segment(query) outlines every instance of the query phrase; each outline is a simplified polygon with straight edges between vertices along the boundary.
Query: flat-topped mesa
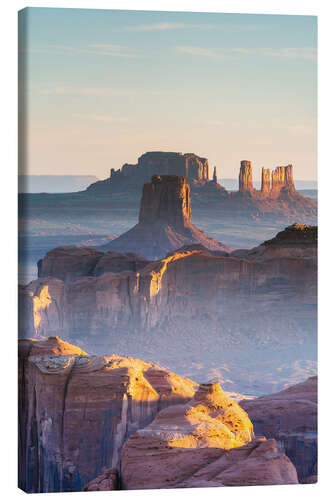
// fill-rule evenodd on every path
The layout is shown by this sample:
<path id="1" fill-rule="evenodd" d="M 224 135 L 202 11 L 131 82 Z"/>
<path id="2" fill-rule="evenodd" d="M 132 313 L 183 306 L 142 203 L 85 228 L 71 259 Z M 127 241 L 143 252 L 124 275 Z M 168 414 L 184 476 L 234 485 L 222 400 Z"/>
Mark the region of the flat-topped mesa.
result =
<path id="1" fill-rule="evenodd" d="M 242 160 L 241 163 L 240 171 L 239 176 L 239 191 L 242 192 L 251 192 L 253 191 L 252 170 L 251 162 L 246 160 Z"/>
<path id="2" fill-rule="evenodd" d="M 295 189 L 293 179 L 293 167 L 289 164 L 290 165 L 276 167 L 272 172 L 272 186 L 271 190 L 272 194 L 279 194 L 282 189 L 286 189 L 291 192 L 295 192 Z"/>
<path id="3" fill-rule="evenodd" d="M 270 182 L 270 169 L 265 169 L 263 166 L 262 170 L 261 185 L 261 193 L 268 194 L 269 194 L 271 189 Z"/>
<path id="4" fill-rule="evenodd" d="M 144 185 L 139 218 L 139 224 L 155 224 L 172 226 L 177 228 L 187 226 L 191 221 L 191 212 L 190 187 L 186 180 L 183 176 L 171 175 L 156 175 L 151 178 L 151 183 Z"/>
<path id="5" fill-rule="evenodd" d="M 209 180 L 209 167 L 208 160 L 191 153 L 153 151 L 145 153 L 138 158 L 137 164 L 124 164 L 120 170 L 111 169 L 110 174 L 111 182 L 117 177 L 137 177 L 142 178 L 145 182 L 154 175 L 160 174 L 165 175 L 181 175 L 192 181 L 203 181 L 205 182 Z"/>

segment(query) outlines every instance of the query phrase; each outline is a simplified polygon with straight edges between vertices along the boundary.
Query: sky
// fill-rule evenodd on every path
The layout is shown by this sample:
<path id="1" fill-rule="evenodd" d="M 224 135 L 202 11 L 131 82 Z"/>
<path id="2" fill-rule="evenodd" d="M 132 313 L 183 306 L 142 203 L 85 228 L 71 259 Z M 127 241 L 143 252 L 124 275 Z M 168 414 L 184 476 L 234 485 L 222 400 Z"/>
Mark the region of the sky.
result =
<path id="1" fill-rule="evenodd" d="M 238 176 L 240 160 L 252 160 L 254 180 L 260 178 L 261 167 L 270 168 L 293 163 L 295 179 L 316 180 L 317 174 L 317 19 L 312 16 L 259 15 L 41 8 L 29 8 L 21 11 L 19 18 L 19 90 L 23 98 L 20 113 L 22 128 L 19 138 L 24 137 L 20 158 L 20 172 L 32 174 L 63 174 L 94 175 L 102 179 L 108 177 L 110 168 L 118 169 L 125 163 L 136 163 L 139 156 L 147 151 L 163 151 L 192 152 L 209 159 L 211 173 L 216 164 L 219 178 L 234 178 Z"/>

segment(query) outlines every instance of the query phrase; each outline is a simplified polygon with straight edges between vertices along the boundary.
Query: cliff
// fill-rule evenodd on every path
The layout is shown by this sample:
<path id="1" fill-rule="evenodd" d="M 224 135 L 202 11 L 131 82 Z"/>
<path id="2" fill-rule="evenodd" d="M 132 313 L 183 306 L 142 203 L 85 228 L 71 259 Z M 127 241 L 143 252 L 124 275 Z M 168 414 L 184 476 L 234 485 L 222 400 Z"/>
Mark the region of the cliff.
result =
<path id="1" fill-rule="evenodd" d="M 118 238 L 101 247 L 102 250 L 112 250 L 124 252 L 136 252 L 148 259 L 153 260 L 163 257 L 169 252 L 177 249 L 185 245 L 196 244 L 201 244 L 209 249 L 215 250 L 230 251 L 227 246 L 211 238 L 191 223 L 191 206 L 190 187 L 185 178 L 181 176 L 169 175 L 154 175 L 149 183 L 144 185 L 138 224 Z"/>
<path id="2" fill-rule="evenodd" d="M 38 261 L 38 277 L 41 278 L 51 276 L 67 282 L 79 277 L 88 276 L 99 276 L 107 272 L 118 273 L 126 271 L 132 271 L 137 272 L 146 266 L 150 261 L 134 253 L 120 253 L 112 251 L 104 252 L 91 248 L 63 247 L 58 247 L 48 252 L 47 252 L 44 258 Z"/>
<path id="3" fill-rule="evenodd" d="M 45 341 L 19 341 L 19 485 L 25 492 L 45 492 L 78 491 L 109 467 L 118 469 L 120 454 L 123 443 L 133 432 L 149 424 L 160 410 L 172 405 L 183 403 L 192 398 L 196 387 L 195 383 L 157 366 L 134 358 L 118 356 L 88 356 L 78 348 L 64 343 L 59 339 L 49 339 Z"/>
<path id="4" fill-rule="evenodd" d="M 253 436 L 252 424 L 247 415 L 238 405 L 224 394 L 218 383 L 201 384 L 192 400 L 184 405 L 178 405 L 159 412 L 151 424 L 132 435 L 123 447 L 121 461 L 121 484 L 123 489 L 137 489 L 239 485 L 264 484 L 297 484 L 297 477 L 295 468 L 287 458 L 279 453 L 272 442 L 252 441 Z M 252 473 L 257 468 L 256 474 Z"/>
<path id="5" fill-rule="evenodd" d="M 316 342 L 317 300 L 316 283 L 317 263 L 315 230 L 309 229 L 310 236 L 292 246 L 295 230 L 286 229 L 286 233 L 277 237 L 279 244 L 264 244 L 250 251 L 236 251 L 229 255 L 196 246 L 186 247 L 158 261 L 149 263 L 139 271 L 107 272 L 98 276 L 83 276 L 70 281 L 63 281 L 51 276 L 38 279 L 21 288 L 20 311 L 20 337 L 35 337 L 58 335 L 70 341 L 80 341 L 80 346 L 100 353 L 105 352 L 105 345 L 110 344 L 119 352 L 157 361 L 191 377 L 208 378 L 212 367 L 220 367 L 225 359 L 235 359 L 232 353 L 241 347 L 243 353 L 254 350 L 253 367 L 250 353 L 244 360 L 238 390 L 247 391 L 254 385 L 247 379 L 250 368 L 256 373 L 256 388 L 267 393 L 271 388 L 269 380 L 286 382 L 275 360 L 276 373 L 268 362 L 269 377 L 262 374 L 263 365 L 254 361 L 260 349 L 267 349 L 267 360 L 271 349 L 273 354 L 276 349 L 289 351 L 295 345 L 299 356 L 307 356 L 306 346 Z"/>
<path id="6" fill-rule="evenodd" d="M 248 414 L 254 426 L 255 433 L 275 439 L 279 446 L 295 465 L 298 475 L 299 481 L 309 483 L 317 481 L 317 377 L 312 377 L 304 382 L 290 387 L 283 391 L 254 399 L 241 401 L 240 405 Z"/>

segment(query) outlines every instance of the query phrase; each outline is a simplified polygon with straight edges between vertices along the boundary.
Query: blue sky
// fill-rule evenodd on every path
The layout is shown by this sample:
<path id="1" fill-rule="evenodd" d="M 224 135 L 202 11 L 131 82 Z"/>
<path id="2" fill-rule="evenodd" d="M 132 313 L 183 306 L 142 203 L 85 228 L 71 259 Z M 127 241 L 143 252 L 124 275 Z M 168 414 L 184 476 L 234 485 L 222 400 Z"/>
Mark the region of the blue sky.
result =
<path id="1" fill-rule="evenodd" d="M 101 178 L 107 177 L 110 168 L 119 168 L 124 162 L 133 163 L 143 152 L 153 150 L 192 152 L 208 158 L 211 166 L 216 165 L 220 177 L 237 177 L 240 159 L 252 160 L 255 179 L 260 177 L 260 168 L 293 163 L 297 179 L 316 179 L 316 18 L 309 16 L 292 16 L 128 11 L 30 8 L 21 13 L 20 33 L 26 25 L 27 36 L 21 39 L 21 52 L 26 58 L 28 71 L 25 86 L 28 105 L 26 168 L 30 174 L 94 174 Z"/>

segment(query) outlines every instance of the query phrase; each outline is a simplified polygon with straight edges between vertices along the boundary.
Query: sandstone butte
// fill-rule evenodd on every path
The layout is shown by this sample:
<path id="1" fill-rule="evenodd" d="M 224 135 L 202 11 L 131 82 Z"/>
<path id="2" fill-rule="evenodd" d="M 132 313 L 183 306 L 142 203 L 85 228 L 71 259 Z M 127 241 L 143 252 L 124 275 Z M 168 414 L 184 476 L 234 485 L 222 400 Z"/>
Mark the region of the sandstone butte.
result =
<path id="1" fill-rule="evenodd" d="M 277 393 L 264 396 L 251 400 L 240 401 L 240 405 L 248 414 L 254 426 L 255 433 L 276 440 L 279 446 L 295 465 L 297 470 L 299 481 L 303 483 L 312 483 L 317 481 L 317 377 L 311 377 L 305 381 Z"/>
<path id="2" fill-rule="evenodd" d="M 252 161 L 245 160 L 241 161 L 239 176 L 239 190 L 235 192 L 229 192 L 217 182 L 216 167 L 214 168 L 213 179 L 210 179 L 208 158 L 202 158 L 192 153 L 156 152 L 147 152 L 138 159 L 138 163 L 134 165 L 125 164 L 120 170 L 111 169 L 109 178 L 92 184 L 88 187 L 86 192 L 98 194 L 109 193 L 139 193 L 145 183 L 149 182 L 152 175 L 180 175 L 184 177 L 193 190 L 196 207 L 200 207 L 206 210 L 210 207 L 213 214 L 217 213 L 219 218 L 233 218 L 258 219 L 262 218 L 287 221 L 298 219 L 312 223 L 316 223 L 317 211 L 317 203 L 310 199 L 299 194 L 295 189 L 293 177 L 293 165 L 277 166 L 274 170 L 262 168 L 261 175 L 261 188 L 258 190 L 253 187 Z"/>
<path id="3" fill-rule="evenodd" d="M 287 457 L 278 451 L 274 440 L 255 439 L 251 422 L 246 413 L 242 411 L 238 404 L 226 396 L 218 383 L 200 384 L 194 396 L 188 403 L 171 407 L 159 412 L 151 424 L 132 435 L 124 444 L 121 459 L 121 489 L 129 489 L 228 486 L 276 484 L 298 484 L 295 467 Z"/>
<path id="4" fill-rule="evenodd" d="M 57 338 L 52 338 L 44 341 L 28 340 L 19 341 L 19 486 L 26 492 L 37 492 L 79 491 L 93 479 L 110 468 L 118 468 L 121 449 L 124 441 L 134 432 L 150 423 L 158 411 L 168 406 L 186 402 L 193 397 L 197 384 L 153 364 L 129 357 L 119 356 L 89 356 L 80 349 Z"/>
<path id="5" fill-rule="evenodd" d="M 210 237 L 191 223 L 191 203 L 190 186 L 184 176 L 172 175 L 156 175 L 151 178 L 151 183 L 144 184 L 138 224 L 122 235 L 100 248 L 102 250 L 112 250 L 120 252 L 136 252 L 148 259 L 152 260 L 164 257 L 168 252 L 173 251 L 185 245 L 201 244 L 208 249 L 229 252 L 230 248 Z"/>

